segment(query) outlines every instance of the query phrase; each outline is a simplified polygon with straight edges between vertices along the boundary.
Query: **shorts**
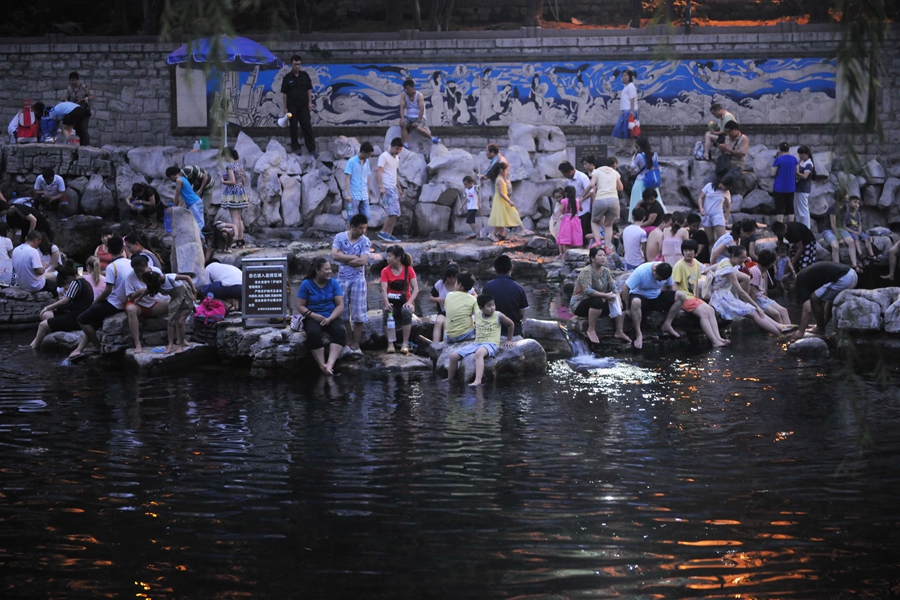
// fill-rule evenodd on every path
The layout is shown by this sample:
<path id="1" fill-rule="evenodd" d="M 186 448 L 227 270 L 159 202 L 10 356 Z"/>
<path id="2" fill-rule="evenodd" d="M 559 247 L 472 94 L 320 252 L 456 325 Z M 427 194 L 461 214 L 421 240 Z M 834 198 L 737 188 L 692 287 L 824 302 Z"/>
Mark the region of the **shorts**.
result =
<path id="1" fill-rule="evenodd" d="M 367 318 L 366 314 L 367 308 L 367 288 L 366 281 L 364 276 L 358 276 L 351 279 L 339 279 L 350 323 L 367 323 Z"/>
<path id="2" fill-rule="evenodd" d="M 65 332 L 78 331 L 81 329 L 77 319 L 79 315 L 71 312 L 63 312 L 55 311 L 54 316 L 47 321 L 50 332 Z"/>
<path id="3" fill-rule="evenodd" d="M 838 238 L 834 231 L 828 229 L 823 232 L 823 237 L 829 245 L 838 241 Z M 852 239 L 852 235 L 845 230 L 839 230 L 842 239 Z"/>
<path id="4" fill-rule="evenodd" d="M 777 306 L 776 302 L 765 296 L 757 296 L 756 302 L 765 312 L 769 307 L 773 306 Z"/>
<path id="5" fill-rule="evenodd" d="M 400 216 L 401 212 L 398 192 L 396 188 L 387 188 L 382 196 L 381 202 L 388 216 Z"/>
<path id="6" fill-rule="evenodd" d="M 689 313 L 695 312 L 694 311 L 704 304 L 703 300 L 695 297 L 685 299 L 682 309 L 686 312 Z"/>
<path id="7" fill-rule="evenodd" d="M 790 215 L 794 215 L 794 192 L 772 192 L 772 196 L 774 200 L 775 206 L 774 214 Z"/>
<path id="8" fill-rule="evenodd" d="M 475 224 L 476 215 L 478 211 L 475 209 L 468 209 L 466 213 L 466 224 Z"/>
<path id="9" fill-rule="evenodd" d="M 110 304 L 108 300 L 103 300 L 105 301 L 93 304 L 86 310 L 77 316 L 77 322 L 82 326 L 86 325 L 91 326 L 95 329 L 101 328 L 105 319 L 123 311 Z"/>
<path id="10" fill-rule="evenodd" d="M 610 314 L 609 303 L 605 300 L 599 297 L 591 297 L 585 299 L 580 302 L 573 312 L 577 317 L 584 318 L 588 318 L 590 309 L 599 310 L 601 311 L 601 316 L 607 316 Z"/>
<path id="11" fill-rule="evenodd" d="M 676 291 L 672 290 L 661 290 L 659 295 L 655 298 L 647 298 L 638 294 L 630 294 L 630 300 L 641 298 L 641 307 L 642 311 L 667 313 L 675 302 Z"/>
<path id="12" fill-rule="evenodd" d="M 149 307 L 133 303 L 134 302 L 128 302 L 125 307 L 133 305 L 137 306 L 139 311 L 140 316 L 147 317 L 151 317 L 153 309 L 157 306 L 158 302 L 156 302 Z"/>
<path id="13" fill-rule="evenodd" d="M 471 330 L 466 333 L 456 337 L 447 336 L 445 340 L 449 343 L 456 343 L 470 340 L 475 338 L 475 331 L 474 326 Z"/>
<path id="14" fill-rule="evenodd" d="M 406 126 L 407 132 L 411 132 L 419 127 L 421 122 L 421 117 L 417 117 L 413 120 L 407 119 L 407 124 Z"/>
<path id="15" fill-rule="evenodd" d="M 848 231 L 848 235 L 854 240 L 868 241 L 869 237 L 866 233 L 861 231 L 858 235 Z"/>
<path id="16" fill-rule="evenodd" d="M 351 200 L 344 205 L 347 212 L 347 216 L 348 220 L 356 214 L 361 214 L 365 216 L 367 220 L 370 219 L 370 203 L 368 197 L 361 199 L 355 198 L 351 198 Z"/>
<path id="17" fill-rule="evenodd" d="M 193 314 L 194 310 L 194 305 L 193 300 L 190 296 L 189 288 L 185 285 L 181 285 L 174 288 L 168 292 L 170 298 L 168 306 L 168 319 L 170 323 Z"/>
<path id="18" fill-rule="evenodd" d="M 87 109 L 82 106 L 78 106 L 63 117 L 62 122 L 64 125 L 71 126 L 78 124 L 81 120 L 90 116 Z"/>
<path id="19" fill-rule="evenodd" d="M 612 217 L 617 221 L 620 216 L 620 205 L 618 197 L 613 198 L 594 198 L 591 210 L 591 217 L 594 222 L 599 222 L 606 217 Z"/>
<path id="20" fill-rule="evenodd" d="M 825 302 L 833 302 L 837 295 L 842 291 L 855 288 L 858 281 L 857 273 L 852 269 L 837 280 L 821 287 L 814 291 L 815 295 Z"/>
<path id="21" fill-rule="evenodd" d="M 221 282 L 216 281 L 203 286 L 199 290 L 201 297 L 205 297 L 212 292 L 214 298 L 225 300 L 226 299 L 242 301 L 242 297 L 243 285 L 224 286 Z"/>
<path id="22" fill-rule="evenodd" d="M 478 342 L 466 345 L 459 349 L 452 352 L 463 358 L 471 354 L 476 353 L 478 349 L 483 347 L 487 349 L 487 357 L 491 357 L 495 356 L 499 348 L 497 344 L 486 342 Z"/>
<path id="23" fill-rule="evenodd" d="M 714 228 L 715 227 L 726 227 L 726 222 L 724 216 L 724 212 L 719 211 L 711 213 L 708 212 L 701 217 L 701 225 L 704 227 Z"/>
<path id="24" fill-rule="evenodd" d="M 386 328 L 388 318 L 392 313 L 396 325 L 401 327 L 411 325 L 412 323 L 412 312 L 409 308 L 405 306 L 404 301 L 400 300 L 401 301 L 391 302 L 392 311 L 382 310 L 383 314 L 383 323 Z"/>

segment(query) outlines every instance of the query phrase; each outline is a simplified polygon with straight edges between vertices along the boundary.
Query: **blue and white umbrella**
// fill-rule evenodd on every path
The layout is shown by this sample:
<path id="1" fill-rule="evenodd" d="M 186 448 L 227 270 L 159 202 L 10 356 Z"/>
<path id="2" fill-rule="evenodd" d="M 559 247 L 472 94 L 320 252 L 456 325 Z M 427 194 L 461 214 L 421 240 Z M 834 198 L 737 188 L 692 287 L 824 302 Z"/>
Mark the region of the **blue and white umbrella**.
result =
<path id="1" fill-rule="evenodd" d="M 187 68 L 202 68 L 204 64 L 218 62 L 223 63 L 227 70 L 246 71 L 251 71 L 257 67 L 261 70 L 274 70 L 283 68 L 284 62 L 274 55 L 262 45 L 250 39 L 242 37 L 231 37 L 223 35 L 216 38 L 203 38 L 189 42 L 181 46 L 167 57 L 167 63 L 171 65 L 182 65 Z"/>

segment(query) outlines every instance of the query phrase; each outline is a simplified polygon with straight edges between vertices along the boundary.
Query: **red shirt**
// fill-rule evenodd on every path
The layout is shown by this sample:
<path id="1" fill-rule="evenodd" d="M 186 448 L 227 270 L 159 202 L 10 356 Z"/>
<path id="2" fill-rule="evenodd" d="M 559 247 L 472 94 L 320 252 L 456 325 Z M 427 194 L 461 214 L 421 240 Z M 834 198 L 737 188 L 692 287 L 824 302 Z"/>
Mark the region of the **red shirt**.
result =
<path id="1" fill-rule="evenodd" d="M 401 267 L 400 275 L 395 275 L 389 265 L 382 270 L 380 282 L 384 283 L 388 283 L 388 296 L 389 300 L 397 300 L 401 299 L 401 294 L 403 294 L 402 298 L 405 302 L 409 300 L 411 292 L 409 282 L 417 278 L 413 267 Z"/>

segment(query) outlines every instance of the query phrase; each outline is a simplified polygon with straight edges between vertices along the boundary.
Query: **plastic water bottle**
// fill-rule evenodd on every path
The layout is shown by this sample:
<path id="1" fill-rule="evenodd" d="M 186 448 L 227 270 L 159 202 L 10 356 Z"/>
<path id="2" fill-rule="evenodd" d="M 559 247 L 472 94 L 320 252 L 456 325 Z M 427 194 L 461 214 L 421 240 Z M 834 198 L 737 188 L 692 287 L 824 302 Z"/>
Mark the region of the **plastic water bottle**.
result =
<path id="1" fill-rule="evenodd" d="M 386 332 L 388 343 L 392 344 L 396 342 L 396 331 L 395 322 L 392 314 L 388 316 L 387 323 Z"/>
<path id="2" fill-rule="evenodd" d="M 195 151 L 199 151 L 201 147 L 201 144 L 199 139 L 197 140 L 195 140 L 193 144 L 193 150 Z"/>
<path id="3" fill-rule="evenodd" d="M 173 204 L 171 201 L 168 208 L 164 212 L 164 228 L 167 234 L 172 234 L 172 210 Z"/>

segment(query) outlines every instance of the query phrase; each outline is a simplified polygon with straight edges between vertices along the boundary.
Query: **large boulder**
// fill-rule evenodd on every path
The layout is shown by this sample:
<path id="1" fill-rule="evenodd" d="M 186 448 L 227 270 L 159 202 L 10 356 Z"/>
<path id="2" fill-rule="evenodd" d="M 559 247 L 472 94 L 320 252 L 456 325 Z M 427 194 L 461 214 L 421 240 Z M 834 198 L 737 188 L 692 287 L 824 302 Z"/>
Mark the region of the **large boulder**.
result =
<path id="1" fill-rule="evenodd" d="M 143 175 L 136 172 L 126 163 L 117 167 L 115 181 L 116 195 L 120 203 L 118 203 L 120 215 L 126 215 L 128 210 L 124 201 L 132 192 L 132 187 L 135 183 L 148 184 L 148 179 Z M 84 187 L 79 191 L 83 194 Z"/>
<path id="2" fill-rule="evenodd" d="M 106 186 L 102 176 L 98 174 L 91 175 L 80 202 L 81 210 L 86 214 L 100 216 L 109 216 L 115 207 L 115 203 L 112 191 Z"/>
<path id="3" fill-rule="evenodd" d="M 419 204 L 438 204 L 449 207 L 454 207 L 458 205 L 461 197 L 464 192 L 461 182 L 446 182 L 432 182 L 424 185 L 421 190 L 419 197 Z"/>
<path id="4" fill-rule="evenodd" d="M 420 187 L 427 181 L 427 164 L 424 155 L 404 149 L 399 156 L 400 161 L 398 169 L 398 176 L 402 187 L 407 187 L 411 184 Z"/>
<path id="5" fill-rule="evenodd" d="M 438 156 L 432 155 L 432 156 L 427 168 L 431 182 L 447 182 L 462 186 L 462 181 L 465 176 L 474 176 L 474 163 L 472 155 L 465 151 L 460 149 L 454 149 Z"/>
<path id="6" fill-rule="evenodd" d="M 273 169 L 280 170 L 282 163 L 286 162 L 287 158 L 287 153 L 283 145 L 272 138 L 267 145 L 265 152 L 260 156 L 254 164 L 253 169 L 255 173 L 260 174 L 269 169 Z M 249 167 L 250 163 L 244 163 Z"/>
<path id="7" fill-rule="evenodd" d="M 192 275 L 195 286 L 199 287 L 208 283 L 205 270 L 205 255 L 198 225 L 193 216 L 186 207 L 172 207 L 172 233 L 174 240 L 170 260 L 172 272 Z"/>
<path id="8" fill-rule="evenodd" d="M 40 348 L 41 352 L 64 353 L 71 353 L 79 344 L 84 334 L 80 329 L 78 331 L 68 332 L 56 332 L 48 334 L 42 341 Z"/>
<path id="9" fill-rule="evenodd" d="M 863 176 L 867 184 L 871 185 L 880 184 L 884 184 L 887 177 L 886 169 L 876 160 L 878 159 L 873 158 L 863 167 Z"/>
<path id="10" fill-rule="evenodd" d="M 900 199 L 900 178 L 891 177 L 886 179 L 882 192 L 878 201 L 878 206 L 882 208 L 886 208 L 891 206 L 897 204 Z"/>
<path id="11" fill-rule="evenodd" d="M 889 333 L 900 333 L 900 299 L 898 299 L 889 306 L 884 312 L 884 330 Z"/>
<path id="12" fill-rule="evenodd" d="M 284 225 L 288 227 L 294 227 L 303 223 L 303 216 L 301 212 L 301 182 L 299 176 L 293 176 L 283 175 L 279 177 L 282 188 L 282 196 L 281 200 L 282 218 Z"/>
<path id="13" fill-rule="evenodd" d="M 283 225 L 281 214 L 281 199 L 282 189 L 278 169 L 270 167 L 260 173 L 256 189 L 259 195 L 261 212 L 260 216 L 254 221 L 254 225 L 261 227 L 279 227 Z M 265 154 L 260 160 L 266 159 Z"/>
<path id="14" fill-rule="evenodd" d="M 855 175 L 841 171 L 836 173 L 837 187 L 846 191 L 851 196 L 861 196 L 860 183 L 859 178 Z"/>
<path id="15" fill-rule="evenodd" d="M 691 190 L 691 178 L 689 174 L 691 159 L 666 157 L 659 159 L 661 182 L 659 192 L 669 212 L 673 212 L 679 209 L 692 209 L 695 205 L 694 199 L 698 194 Z"/>
<path id="16" fill-rule="evenodd" d="M 100 242 L 100 229 L 109 222 L 99 216 L 77 215 L 59 223 L 54 226 L 55 242 L 63 252 L 78 262 L 84 262 L 88 256 L 92 255 L 94 251 Z"/>
<path id="17" fill-rule="evenodd" d="M 18 287 L 0 288 L 0 329 L 18 328 L 26 324 L 35 324 L 40 322 L 40 315 L 44 307 L 52 303 L 55 298 L 48 292 L 41 292 L 33 293 Z"/>
<path id="18" fill-rule="evenodd" d="M 484 381 L 518 378 L 527 375 L 532 375 L 546 372 L 547 366 L 547 357 L 546 353 L 539 343 L 532 339 L 524 339 L 517 342 L 514 348 L 501 348 L 495 356 L 485 360 Z M 456 344 L 449 344 L 443 343 L 433 345 L 429 352 L 437 356 L 435 363 L 435 369 L 439 376 L 446 376 L 450 356 L 454 350 L 463 347 L 466 343 Z M 456 378 L 462 382 L 470 382 L 474 379 L 475 371 L 475 354 L 465 357 L 460 363 Z"/>
<path id="19" fill-rule="evenodd" d="M 542 199 L 552 195 L 553 190 L 560 187 L 565 187 L 565 179 L 560 178 L 536 182 L 527 180 L 523 181 L 514 182 L 511 194 L 511 198 L 519 213 L 520 217 L 533 216 L 543 216 L 542 206 L 543 207 Z"/>
<path id="20" fill-rule="evenodd" d="M 140 173 L 151 179 L 164 178 L 166 169 L 172 166 L 183 167 L 185 151 L 176 147 L 138 147 L 128 151 L 127 156 L 129 165 L 135 172 Z"/>
<path id="21" fill-rule="evenodd" d="M 798 340 L 792 342 L 786 347 L 786 351 L 789 355 L 801 358 L 827 358 L 829 355 L 829 348 L 827 343 L 824 339 L 808 333 L 806 336 Z"/>
<path id="22" fill-rule="evenodd" d="M 743 197 L 741 205 L 741 211 L 749 213 L 760 213 L 769 214 L 774 210 L 775 206 L 773 197 L 768 193 L 760 189 L 755 189 L 747 195 Z"/>
<path id="23" fill-rule="evenodd" d="M 523 337 L 536 340 L 551 358 L 571 358 L 573 354 L 572 346 L 569 340 L 569 335 L 563 325 L 557 321 L 534 319 L 523 320 Z"/>
<path id="24" fill-rule="evenodd" d="M 449 227 L 449 223 L 452 210 L 450 207 L 444 206 L 437 204 L 429 204 L 421 203 L 416 206 L 415 210 L 416 222 L 419 236 L 426 236 L 433 232 L 446 232 Z"/>
<path id="25" fill-rule="evenodd" d="M 322 232 L 333 234 L 346 230 L 348 225 L 345 218 L 338 214 L 319 214 L 314 217 L 313 222 L 314 228 Z"/>
<path id="26" fill-rule="evenodd" d="M 828 208 L 834 201 L 834 193 L 836 189 L 832 182 L 829 180 L 822 181 L 814 180 L 811 186 L 811 190 L 809 200 L 809 206 L 810 214 L 815 217 L 820 217 L 824 216 Z"/>
<path id="27" fill-rule="evenodd" d="M 514 123 L 509 127 L 508 134 L 511 146 L 518 146 L 528 152 L 557 152 L 566 149 L 566 139 L 561 129 L 555 126 L 530 125 L 522 123 Z"/>
<path id="28" fill-rule="evenodd" d="M 335 158 L 349 159 L 358 154 L 360 149 L 361 143 L 354 137 L 349 138 L 343 135 L 338 137 L 334 141 L 333 150 L 333 154 Z"/>
<path id="29" fill-rule="evenodd" d="M 549 179 L 558 178 L 562 176 L 558 166 L 563 162 L 568 161 L 568 156 L 566 150 L 562 150 L 558 152 L 550 154 L 543 154 L 537 157 L 535 165 L 535 172 L 533 172 L 532 177 L 538 176 L 542 176 Z"/>
<path id="30" fill-rule="evenodd" d="M 830 151 L 817 152 L 813 153 L 812 158 L 815 166 L 817 178 L 827 178 L 830 176 L 833 164 L 836 156 L 834 152 L 829 150 Z"/>
<path id="31" fill-rule="evenodd" d="M 331 173 L 326 167 L 322 167 L 311 171 L 302 176 L 301 180 L 302 192 L 302 212 L 303 218 L 307 220 L 321 213 L 323 209 L 323 202 L 329 194 L 329 181 L 334 180 Z"/>
<path id="32" fill-rule="evenodd" d="M 263 154 L 263 150 L 255 143 L 249 135 L 241 131 L 238 135 L 234 148 L 243 162 L 248 171 L 252 171 L 256 163 Z"/>
<path id="33" fill-rule="evenodd" d="M 534 169 L 529 154 L 525 149 L 518 146 L 510 146 L 505 152 L 504 156 L 509 166 L 508 175 L 511 181 L 515 182 L 529 179 L 532 175 Z M 485 169 L 487 166 L 486 155 L 483 154 L 478 157 L 485 156 Z"/>
<path id="34" fill-rule="evenodd" d="M 767 148 L 765 145 L 757 145 L 751 147 L 748 152 L 748 156 L 745 162 L 749 168 L 751 166 L 754 173 L 758 178 L 770 177 L 771 170 L 775 158 L 777 154 L 777 150 Z"/>
<path id="35" fill-rule="evenodd" d="M 900 288 L 883 288 L 872 290 L 862 290 L 858 289 L 842 291 L 835 300 L 833 310 L 836 326 L 840 329 L 858 331 L 877 331 L 882 329 L 884 325 L 884 314 L 897 299 L 900 294 Z"/>
<path id="36" fill-rule="evenodd" d="M 210 149 L 206 150 L 189 151 L 184 153 L 184 166 L 194 165 L 206 170 L 211 177 L 215 178 L 216 173 L 220 171 L 224 165 L 218 149 Z"/>

